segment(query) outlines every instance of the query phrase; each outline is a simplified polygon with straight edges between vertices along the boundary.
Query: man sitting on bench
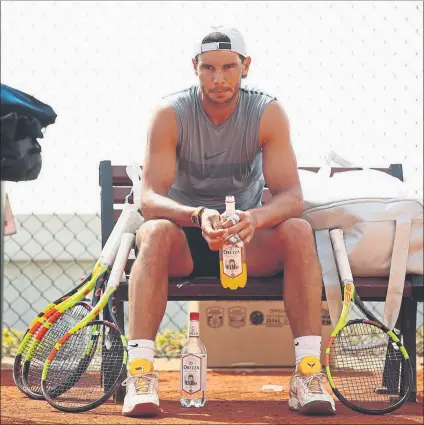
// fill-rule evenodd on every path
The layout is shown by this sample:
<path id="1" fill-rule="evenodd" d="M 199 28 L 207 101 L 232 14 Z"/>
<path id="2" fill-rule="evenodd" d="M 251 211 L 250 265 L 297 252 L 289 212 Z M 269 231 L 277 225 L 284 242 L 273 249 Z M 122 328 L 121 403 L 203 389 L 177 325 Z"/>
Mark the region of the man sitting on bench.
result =
<path id="1" fill-rule="evenodd" d="M 282 107 L 275 98 L 259 91 L 241 88 L 241 79 L 247 76 L 251 60 L 247 54 L 244 39 L 237 30 L 218 27 L 199 41 L 193 61 L 194 71 L 199 80 L 199 84 L 169 96 L 155 112 L 149 127 L 147 148 L 143 171 L 142 213 L 146 221 L 137 232 L 136 241 L 139 252 L 131 271 L 129 282 L 129 358 L 127 390 L 122 413 L 127 416 L 150 416 L 159 413 L 158 376 L 153 370 L 154 341 L 166 308 L 169 276 L 219 276 L 219 251 L 228 235 L 237 234 L 246 244 L 248 276 L 271 276 L 284 269 L 284 301 L 294 338 L 296 366 L 290 385 L 289 408 L 305 413 L 334 414 L 335 403 L 323 386 L 320 360 L 321 342 L 321 308 L 322 278 L 311 226 L 300 218 L 304 206 L 295 156 L 290 141 L 288 119 Z M 240 221 L 236 224 L 227 221 L 219 225 L 226 195 L 234 195 Z M 261 199 L 265 180 L 273 196 L 271 201 L 262 206 Z"/>

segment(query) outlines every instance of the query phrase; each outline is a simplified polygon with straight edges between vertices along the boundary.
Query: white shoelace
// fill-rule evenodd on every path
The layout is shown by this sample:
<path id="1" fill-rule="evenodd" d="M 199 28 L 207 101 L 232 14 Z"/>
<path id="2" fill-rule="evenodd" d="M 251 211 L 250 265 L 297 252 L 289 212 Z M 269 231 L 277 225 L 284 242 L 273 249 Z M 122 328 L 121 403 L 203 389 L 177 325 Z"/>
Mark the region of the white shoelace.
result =
<path id="1" fill-rule="evenodd" d="M 307 389 L 308 390 L 314 393 L 319 393 L 321 394 L 325 392 L 322 382 L 322 378 L 324 378 L 327 376 L 322 372 L 318 372 L 311 375 L 298 375 L 301 381 Z"/>
<path id="2" fill-rule="evenodd" d="M 153 392 L 154 384 L 157 383 L 158 377 L 158 373 L 146 373 L 138 375 L 129 376 L 122 382 L 122 386 L 126 386 L 130 387 L 133 383 L 135 390 L 136 394 L 140 395 L 141 394 L 149 394 Z"/>

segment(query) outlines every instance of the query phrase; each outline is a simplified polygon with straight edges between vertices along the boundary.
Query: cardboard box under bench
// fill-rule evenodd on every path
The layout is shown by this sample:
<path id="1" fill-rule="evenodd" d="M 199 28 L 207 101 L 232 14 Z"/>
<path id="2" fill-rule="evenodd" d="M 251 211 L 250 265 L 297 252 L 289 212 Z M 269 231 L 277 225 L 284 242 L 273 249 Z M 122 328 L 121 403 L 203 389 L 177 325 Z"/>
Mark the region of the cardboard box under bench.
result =
<path id="1" fill-rule="evenodd" d="M 197 310 L 200 314 L 200 339 L 206 346 L 208 357 L 208 367 L 287 367 L 295 365 L 295 358 L 293 336 L 290 328 L 283 301 L 191 301 L 189 305 L 189 312 Z M 321 311 L 322 332 L 321 363 L 325 363 L 325 351 L 332 329 L 327 304 L 324 300 Z"/>

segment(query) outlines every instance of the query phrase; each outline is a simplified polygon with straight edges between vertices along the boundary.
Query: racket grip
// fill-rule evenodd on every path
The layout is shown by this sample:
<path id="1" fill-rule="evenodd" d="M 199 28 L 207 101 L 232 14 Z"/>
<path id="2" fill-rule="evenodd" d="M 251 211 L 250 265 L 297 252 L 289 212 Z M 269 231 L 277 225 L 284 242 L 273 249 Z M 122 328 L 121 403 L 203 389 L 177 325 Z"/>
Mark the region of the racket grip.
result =
<path id="1" fill-rule="evenodd" d="M 343 235 L 343 231 L 340 229 L 334 229 L 330 231 L 330 237 L 333 247 L 336 259 L 338 269 L 342 282 L 353 282 L 353 278 L 349 262 L 345 244 Z"/>
<path id="2" fill-rule="evenodd" d="M 129 204 L 125 204 L 124 208 L 109 237 L 100 255 L 100 257 L 104 263 L 110 266 L 114 263 L 120 244 L 122 235 L 126 232 L 135 233 L 143 223 L 144 219 L 135 206 Z"/>
<path id="3" fill-rule="evenodd" d="M 108 281 L 108 287 L 118 287 L 120 283 L 121 278 L 125 270 L 125 268 L 130 252 L 132 248 L 135 237 L 133 233 L 124 233 L 121 238 L 121 240 L 115 261 L 112 268 Z"/>

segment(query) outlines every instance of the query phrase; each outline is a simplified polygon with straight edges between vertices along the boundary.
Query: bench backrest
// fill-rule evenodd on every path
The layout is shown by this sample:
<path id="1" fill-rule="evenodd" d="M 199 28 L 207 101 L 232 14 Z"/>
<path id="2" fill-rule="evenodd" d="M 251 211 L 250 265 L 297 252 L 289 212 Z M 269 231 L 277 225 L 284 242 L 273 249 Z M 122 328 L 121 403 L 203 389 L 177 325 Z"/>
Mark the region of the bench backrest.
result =
<path id="1" fill-rule="evenodd" d="M 102 199 L 107 205 L 102 204 L 102 217 L 104 212 L 103 207 L 109 208 L 113 205 L 113 223 L 115 223 L 119 216 L 126 197 L 130 193 L 131 189 L 132 183 L 126 172 L 126 166 L 116 165 L 112 166 L 109 160 L 100 162 L 100 177 L 101 195 Z M 402 164 L 392 164 L 387 168 L 373 168 L 389 174 L 403 181 Z M 361 168 L 348 168 L 334 167 L 331 171 L 331 175 L 336 173 L 356 170 Z M 270 199 L 271 195 L 266 187 L 263 194 L 263 201 L 265 202 Z M 299 167 L 299 169 L 314 172 L 318 171 L 320 167 Z"/>
<path id="2" fill-rule="evenodd" d="M 132 183 L 126 172 L 126 166 L 122 165 L 112 165 L 110 160 L 100 161 L 99 174 L 99 182 L 101 190 L 101 225 L 102 245 L 103 247 L 121 213 L 122 207 L 127 196 L 131 192 Z M 387 168 L 373 168 L 389 174 L 403 181 L 402 164 L 392 164 Z M 359 170 L 359 168 L 351 168 L 333 167 L 330 174 L 355 170 Z M 272 196 L 269 190 L 265 188 L 263 194 L 263 203 L 267 202 Z M 299 167 L 299 169 L 315 172 L 319 171 L 319 167 Z M 126 268 L 129 269 L 133 261 L 129 260 Z"/>

